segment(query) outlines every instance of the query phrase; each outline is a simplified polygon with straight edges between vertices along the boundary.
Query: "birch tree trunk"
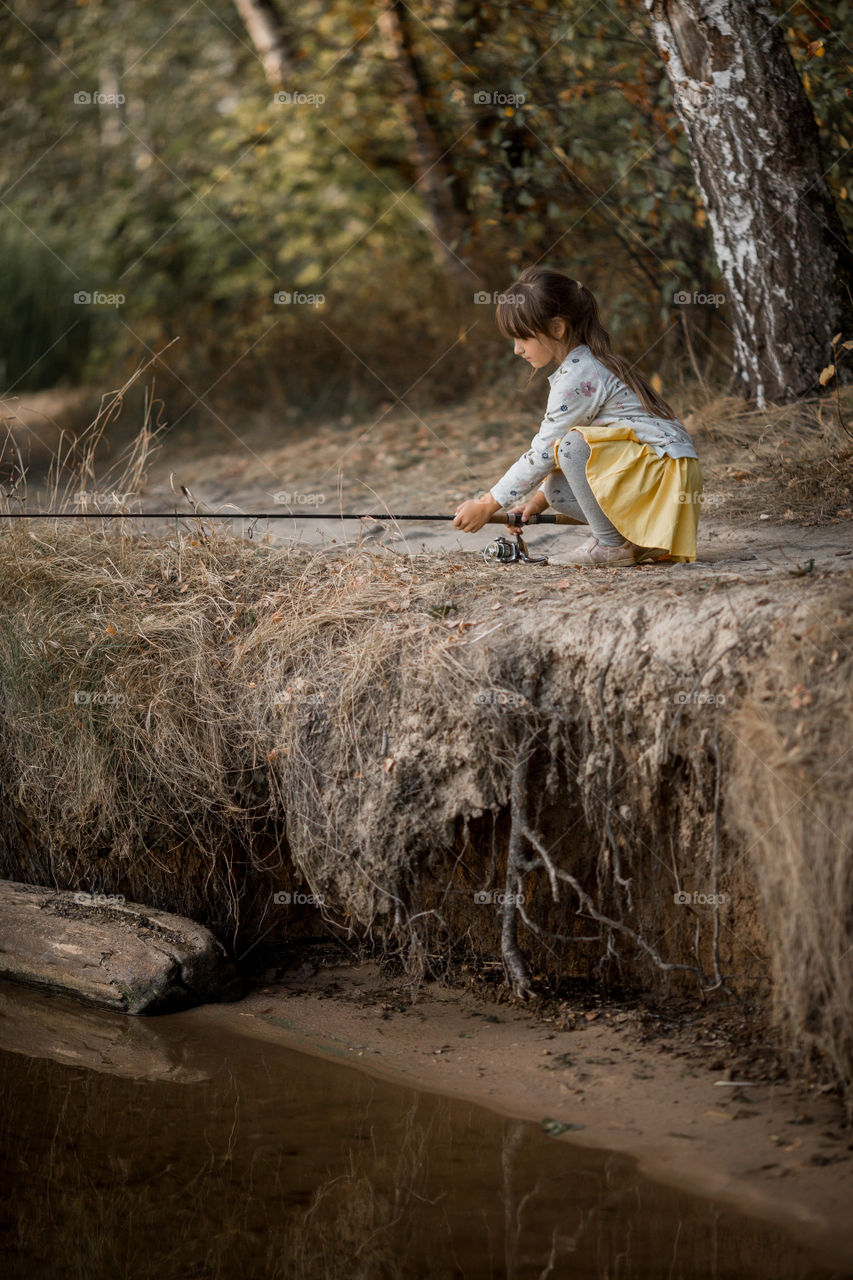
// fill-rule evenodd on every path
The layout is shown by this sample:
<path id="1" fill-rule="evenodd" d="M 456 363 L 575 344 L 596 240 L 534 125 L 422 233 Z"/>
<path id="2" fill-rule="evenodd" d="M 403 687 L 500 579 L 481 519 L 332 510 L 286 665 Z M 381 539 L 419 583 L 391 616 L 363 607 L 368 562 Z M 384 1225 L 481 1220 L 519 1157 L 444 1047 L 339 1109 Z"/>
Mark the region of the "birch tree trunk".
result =
<path id="1" fill-rule="evenodd" d="M 831 360 L 830 338 L 839 330 L 849 333 L 853 318 L 850 292 L 853 259 L 830 191 L 824 179 L 816 121 L 770 0 L 644 0 L 672 87 L 675 108 L 685 129 L 697 182 L 708 213 L 718 265 L 726 285 L 734 329 L 733 390 L 759 402 L 792 400 L 817 389 L 819 373 Z"/>
<path id="2" fill-rule="evenodd" d="M 265 75 L 270 87 L 277 91 L 282 89 L 288 79 L 293 79 L 297 73 L 298 58 L 293 48 L 289 34 L 285 28 L 281 13 L 274 0 L 235 0 L 235 5 L 264 68 Z"/>
<path id="3" fill-rule="evenodd" d="M 470 290 L 477 290 L 483 282 L 479 274 L 466 263 L 461 245 L 470 223 L 460 177 L 446 161 L 453 142 L 445 138 L 429 107 L 429 88 L 424 70 L 413 46 L 408 9 L 400 0 L 380 0 L 381 10 L 377 23 L 385 54 L 394 73 L 404 114 L 410 158 L 424 207 L 426 228 L 432 236 L 437 257 L 456 284 Z M 262 64 L 268 83 L 276 91 L 295 78 L 299 68 L 299 56 L 283 17 L 285 0 L 233 0 Z"/>

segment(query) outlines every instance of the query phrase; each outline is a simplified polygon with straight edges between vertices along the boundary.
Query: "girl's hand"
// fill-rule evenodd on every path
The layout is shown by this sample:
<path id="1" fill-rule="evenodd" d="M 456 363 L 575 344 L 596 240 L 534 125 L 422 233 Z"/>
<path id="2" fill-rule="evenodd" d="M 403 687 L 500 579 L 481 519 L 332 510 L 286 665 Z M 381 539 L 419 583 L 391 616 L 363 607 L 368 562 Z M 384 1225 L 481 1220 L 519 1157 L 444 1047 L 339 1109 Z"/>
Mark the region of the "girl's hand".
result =
<path id="1" fill-rule="evenodd" d="M 468 500 L 460 504 L 455 513 L 453 525 L 465 532 L 475 533 L 482 528 L 490 516 L 500 509 L 500 504 L 495 501 L 491 494 L 487 494 L 484 498 Z"/>
<path id="2" fill-rule="evenodd" d="M 527 521 L 533 516 L 541 514 L 547 508 L 548 504 L 547 500 L 540 490 L 532 499 L 521 505 L 511 508 L 509 514 L 520 514 L 523 523 Z"/>

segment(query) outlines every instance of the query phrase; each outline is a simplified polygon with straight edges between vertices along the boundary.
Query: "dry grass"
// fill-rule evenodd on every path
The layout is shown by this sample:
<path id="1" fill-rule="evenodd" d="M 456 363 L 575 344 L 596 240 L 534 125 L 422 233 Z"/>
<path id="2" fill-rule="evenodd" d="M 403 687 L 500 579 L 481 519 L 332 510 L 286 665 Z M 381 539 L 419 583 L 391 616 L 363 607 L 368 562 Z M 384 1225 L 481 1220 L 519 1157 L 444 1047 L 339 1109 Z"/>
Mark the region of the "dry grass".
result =
<path id="1" fill-rule="evenodd" d="M 137 377 L 104 401 L 96 422 L 79 437 L 63 436 L 39 509 L 92 513 L 91 521 L 13 521 L 5 531 L 0 600 L 0 682 L 3 710 L 4 809 L 14 836 L 4 833 L 7 845 L 25 845 L 30 880 L 87 887 L 110 875 L 133 898 L 186 911 L 236 935 L 257 878 L 266 878 L 266 911 L 270 907 L 269 877 L 278 874 L 285 890 L 297 875 L 364 923 L 389 906 L 388 882 L 399 878 L 412 816 L 401 810 L 397 837 L 386 813 L 366 802 L 374 766 L 393 793 L 401 783 L 388 762 L 389 704 L 403 694 L 429 703 L 438 722 L 490 684 L 479 648 L 465 668 L 449 654 L 445 615 L 459 570 L 392 554 L 314 552 L 302 546 L 283 550 L 236 538 L 223 525 L 190 516 L 153 536 L 135 518 L 99 521 L 97 495 L 139 491 L 159 436 L 150 404 L 139 436 L 106 474 L 95 457 Z M 9 513 L 27 506 L 26 474 L 11 432 L 5 450 L 16 480 L 3 499 Z M 498 760 L 502 745 L 498 734 L 491 745 Z M 405 627 L 395 625 L 396 614 L 405 610 Z M 332 796 L 318 794 L 332 778 Z M 424 822 L 425 840 L 437 834 Z"/>
<path id="2" fill-rule="evenodd" d="M 763 512 L 775 519 L 815 523 L 850 513 L 853 506 L 853 388 L 847 387 L 831 397 L 814 398 L 791 405 L 773 405 L 761 410 L 732 397 L 694 394 L 695 407 L 683 418 L 697 445 L 706 478 L 706 488 L 721 500 L 715 503 L 715 514 L 733 516 Z"/>
<path id="3" fill-rule="evenodd" d="M 287 845 L 311 852 L 301 868 L 316 884 L 320 870 L 338 861 L 335 895 L 364 919 L 373 913 L 370 877 L 387 875 L 398 855 L 391 830 L 375 831 L 369 810 L 342 792 L 339 806 L 319 803 L 318 792 L 325 776 L 357 782 L 382 765 L 389 696 L 415 681 L 439 720 L 442 707 L 469 701 L 460 686 L 483 687 L 479 663 L 466 672 L 448 655 L 448 632 L 440 618 L 448 583 L 410 560 L 364 553 L 346 560 L 302 549 L 278 550 L 243 542 L 200 522 L 176 535 L 150 542 L 128 523 L 108 530 L 19 524 L 4 539 L 0 657 L 6 775 L 17 779 L 14 801 L 50 850 L 50 859 L 88 878 L 100 854 L 124 862 L 134 897 L 149 901 L 144 872 L 149 863 L 191 847 L 210 856 L 200 880 L 229 900 L 235 928 L 248 876 L 278 867 L 288 876 Z M 417 594 L 402 634 L 392 619 Z M 384 867 L 373 866 L 366 851 L 382 848 Z M 355 865 L 354 830 L 365 857 Z M 190 914 L 210 906 L 197 898 Z"/>
<path id="4" fill-rule="evenodd" d="M 24 814 L 31 879 L 51 884 L 57 875 L 81 888 L 102 877 L 105 859 L 130 897 L 169 904 L 236 934 L 255 879 L 279 872 L 284 890 L 298 874 L 368 924 L 376 912 L 377 881 L 387 885 L 403 855 L 386 818 L 359 799 L 374 766 L 382 771 L 388 727 L 387 702 L 415 683 L 440 721 L 443 707 L 471 703 L 472 690 L 484 687 L 478 649 L 467 672 L 449 656 L 444 612 L 453 573 L 400 556 L 275 549 L 233 537 L 222 525 L 188 517 L 171 533 L 150 536 L 133 517 L 108 522 L 16 521 L 4 533 L 0 636 L 4 776 L 15 781 L 6 798 L 6 812 Z M 104 432 L 121 409 L 122 388 L 82 439 L 69 439 L 51 471 L 51 509 L 80 511 L 80 493 L 137 491 L 158 432 L 147 421 L 116 475 L 95 479 L 94 453 Z M 325 779 L 345 780 L 339 800 L 320 801 L 318 792 Z M 395 613 L 406 608 L 406 626 L 394 626 Z M 289 846 L 306 853 L 293 866 Z M 13 511 L 23 487 L 6 504 Z"/>
<path id="5" fill-rule="evenodd" d="M 833 601 L 833 609 L 816 611 L 775 646 L 764 662 L 750 694 L 734 718 L 734 777 L 727 794 L 731 817 L 742 835 L 762 899 L 769 934 L 775 1013 L 800 1068 L 829 1062 L 836 1078 L 853 1088 L 853 814 L 849 800 L 853 790 L 853 595 L 848 588 Z M 847 1095 L 853 1113 L 853 1094 Z"/>

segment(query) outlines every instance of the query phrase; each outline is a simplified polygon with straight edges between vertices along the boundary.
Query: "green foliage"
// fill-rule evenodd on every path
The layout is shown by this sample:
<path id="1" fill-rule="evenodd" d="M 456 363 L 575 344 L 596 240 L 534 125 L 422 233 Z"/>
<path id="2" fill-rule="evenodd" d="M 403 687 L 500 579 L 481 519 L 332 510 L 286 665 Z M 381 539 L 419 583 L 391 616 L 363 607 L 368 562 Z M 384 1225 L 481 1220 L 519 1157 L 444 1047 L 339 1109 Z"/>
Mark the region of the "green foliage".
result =
<path id="1" fill-rule="evenodd" d="M 53 386 L 61 380 L 80 376 L 90 340 L 90 319 L 85 308 L 75 304 L 74 296 L 77 280 L 73 271 L 21 226 L 0 223 L 0 278 L 4 282 L 0 298 L 0 389 L 8 393 L 20 388 L 37 389 Z"/>
<path id="2" fill-rule="evenodd" d="M 850 66 L 853 41 L 853 4 L 848 0 L 808 0 L 808 3 L 796 3 L 782 14 L 788 44 L 813 107 L 820 131 L 823 167 L 848 236 L 853 236 L 853 182 L 851 178 L 850 152 L 853 147 L 853 129 L 851 125 Z"/>
<path id="3" fill-rule="evenodd" d="M 166 361 L 191 401 L 216 384 L 258 398 L 274 395 L 320 407 L 401 393 L 440 357 L 441 383 L 448 392 L 491 356 L 508 362 L 486 307 L 462 306 L 451 295 L 416 180 L 411 131 L 372 7 L 350 0 L 300 0 L 282 6 L 301 74 L 289 90 L 325 100 L 276 104 L 232 0 L 176 10 L 164 0 L 17 1 L 0 9 L 5 65 L 0 114 L 5 146 L 0 162 L 0 252 L 14 263 L 14 285 L 1 305 L 6 380 L 32 387 L 60 378 L 111 376 L 179 336 Z M 600 294 L 607 323 L 625 349 L 640 358 L 673 319 L 672 296 L 685 279 L 710 289 L 716 274 L 705 216 L 644 11 L 631 0 L 502 6 L 470 0 L 427 0 L 409 9 L 413 43 L 423 76 L 425 109 L 441 140 L 467 228 L 455 252 L 477 266 L 489 289 L 504 289 L 521 266 L 536 260 L 570 270 Z M 853 42 L 853 5 L 795 4 L 783 21 L 818 116 L 832 183 L 843 215 L 850 217 L 841 159 L 849 143 L 842 86 L 847 45 Z M 68 281 L 78 290 L 124 296 L 120 305 L 67 309 Z M 274 304 L 276 291 L 322 294 L 321 307 Z M 73 331 L 42 358 L 69 323 Z"/>

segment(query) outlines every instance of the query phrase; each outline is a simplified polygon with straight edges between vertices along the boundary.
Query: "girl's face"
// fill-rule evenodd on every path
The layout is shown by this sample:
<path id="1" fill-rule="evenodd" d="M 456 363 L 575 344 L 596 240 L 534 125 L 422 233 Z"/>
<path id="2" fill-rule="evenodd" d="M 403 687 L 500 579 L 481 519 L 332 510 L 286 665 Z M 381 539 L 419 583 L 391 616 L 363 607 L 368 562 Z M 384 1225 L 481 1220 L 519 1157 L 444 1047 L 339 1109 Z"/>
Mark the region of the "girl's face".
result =
<path id="1" fill-rule="evenodd" d="M 559 363 L 565 356 L 566 343 L 563 336 L 565 327 L 563 320 L 556 320 L 553 325 L 555 332 L 552 337 L 541 333 L 534 336 L 514 339 L 514 354 L 519 355 L 537 369 L 547 366 L 551 362 Z"/>

